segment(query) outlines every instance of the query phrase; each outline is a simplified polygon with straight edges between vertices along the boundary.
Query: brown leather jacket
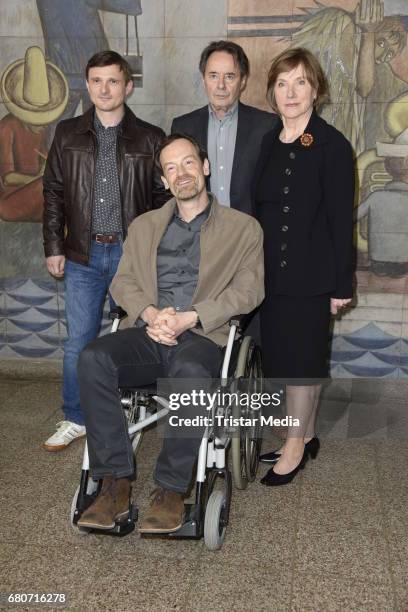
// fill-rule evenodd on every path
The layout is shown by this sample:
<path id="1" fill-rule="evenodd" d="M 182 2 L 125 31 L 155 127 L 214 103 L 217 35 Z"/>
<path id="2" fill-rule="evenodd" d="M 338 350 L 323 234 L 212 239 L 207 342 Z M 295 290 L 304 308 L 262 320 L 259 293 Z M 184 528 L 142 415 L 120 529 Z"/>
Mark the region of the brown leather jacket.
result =
<path id="1" fill-rule="evenodd" d="M 43 178 L 45 204 L 43 222 L 43 232 L 45 257 L 65 254 L 68 259 L 84 264 L 88 263 L 91 239 L 94 173 L 96 154 L 96 134 L 93 127 L 94 108 L 91 109 L 81 116 L 63 121 L 58 124 L 48 157 Z M 172 195 L 165 190 L 160 178 L 160 173 L 154 162 L 155 154 L 164 135 L 161 129 L 137 118 L 126 105 L 121 135 L 118 139 L 117 159 L 121 197 L 123 231 L 125 236 L 130 222 L 140 214 L 159 207 Z"/>

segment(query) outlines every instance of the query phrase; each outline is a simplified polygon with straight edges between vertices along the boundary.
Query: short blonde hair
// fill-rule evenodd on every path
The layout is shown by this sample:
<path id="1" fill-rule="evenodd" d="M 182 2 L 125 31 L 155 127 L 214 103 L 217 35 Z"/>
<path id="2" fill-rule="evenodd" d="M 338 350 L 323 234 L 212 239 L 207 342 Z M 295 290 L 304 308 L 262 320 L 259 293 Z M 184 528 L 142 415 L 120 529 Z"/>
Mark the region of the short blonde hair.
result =
<path id="1" fill-rule="evenodd" d="M 300 47 L 288 49 L 279 54 L 273 61 L 268 74 L 267 87 L 267 98 L 274 112 L 279 113 L 276 102 L 274 92 L 274 88 L 279 75 L 283 72 L 288 72 L 296 68 L 301 64 L 304 68 L 306 77 L 310 84 L 316 92 L 315 108 L 318 108 L 329 99 L 329 88 L 327 80 L 322 68 L 318 60 L 309 50 Z"/>

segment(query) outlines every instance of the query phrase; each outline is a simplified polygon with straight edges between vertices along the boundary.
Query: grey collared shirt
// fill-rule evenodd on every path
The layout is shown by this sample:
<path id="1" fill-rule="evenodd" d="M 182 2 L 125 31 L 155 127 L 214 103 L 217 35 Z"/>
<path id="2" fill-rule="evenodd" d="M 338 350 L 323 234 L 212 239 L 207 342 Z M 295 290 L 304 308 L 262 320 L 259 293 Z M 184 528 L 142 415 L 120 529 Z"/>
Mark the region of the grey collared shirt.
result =
<path id="1" fill-rule="evenodd" d="M 189 310 L 198 280 L 200 257 L 200 235 L 202 227 L 209 215 L 211 204 L 209 204 L 205 210 L 194 218 L 190 223 L 184 222 L 178 215 L 177 208 L 160 242 L 157 252 L 157 269 L 158 305 L 159 309 L 170 306 L 181 312 Z"/>
<path id="2" fill-rule="evenodd" d="M 222 205 L 230 206 L 230 187 L 234 155 L 237 131 L 238 119 L 238 103 L 237 101 L 223 119 L 219 120 L 209 104 L 208 138 L 207 142 L 209 159 L 211 167 L 211 174 L 210 181 L 211 191 Z"/>
<path id="3" fill-rule="evenodd" d="M 94 197 L 92 219 L 92 232 L 105 234 L 118 233 L 122 231 L 121 201 L 117 161 L 117 142 L 118 136 L 121 132 L 121 123 L 116 126 L 105 128 L 100 121 L 95 112 L 94 119 L 94 126 L 97 138 L 97 154 L 95 166 L 94 187 Z"/>

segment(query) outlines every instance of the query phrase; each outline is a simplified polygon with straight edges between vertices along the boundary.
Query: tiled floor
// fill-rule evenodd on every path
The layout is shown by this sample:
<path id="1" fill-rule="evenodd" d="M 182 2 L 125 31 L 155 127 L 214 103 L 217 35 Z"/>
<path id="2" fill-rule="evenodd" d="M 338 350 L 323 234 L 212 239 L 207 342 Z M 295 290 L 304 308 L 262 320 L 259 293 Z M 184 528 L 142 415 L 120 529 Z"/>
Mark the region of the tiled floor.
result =
<path id="1" fill-rule="evenodd" d="M 348 427 L 336 427 L 336 419 L 343 420 L 350 407 L 344 392 L 342 408 L 331 399 L 333 407 L 321 411 L 322 448 L 316 461 L 310 462 L 291 485 L 270 490 L 255 482 L 245 492 L 234 491 L 227 537 L 220 552 L 209 552 L 202 541 L 170 541 L 163 539 L 141 539 L 136 531 L 124 538 L 91 535 L 79 536 L 72 531 L 68 519 L 70 503 L 79 478 L 83 442 L 76 442 L 63 453 L 51 454 L 41 451 L 40 444 L 51 432 L 60 415 L 58 410 L 60 385 L 57 380 L 13 380 L 4 375 L 0 378 L 1 510 L 1 559 L 0 592 L 66 592 L 71 610 L 158 611 L 212 611 L 329 612 L 333 611 L 404 612 L 408 611 L 408 488 L 407 484 L 408 440 L 400 437 L 382 439 L 374 435 L 360 439 L 339 439 Z M 154 431 L 145 436 L 140 453 L 139 476 L 134 488 L 134 497 L 142 514 L 146 508 L 152 486 L 151 473 L 160 443 Z M 402 414 L 407 407 L 404 393 L 395 389 L 382 400 L 393 413 Z M 362 402 L 361 392 L 355 401 Z"/>

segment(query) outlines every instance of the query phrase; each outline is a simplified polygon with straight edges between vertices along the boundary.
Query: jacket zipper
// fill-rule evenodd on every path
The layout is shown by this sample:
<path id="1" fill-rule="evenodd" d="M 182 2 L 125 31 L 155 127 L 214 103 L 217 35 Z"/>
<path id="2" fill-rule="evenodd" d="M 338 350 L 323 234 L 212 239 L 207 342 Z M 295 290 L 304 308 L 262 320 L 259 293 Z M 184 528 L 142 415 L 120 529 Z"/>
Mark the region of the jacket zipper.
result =
<path id="1" fill-rule="evenodd" d="M 116 159 L 117 165 L 118 179 L 120 198 L 121 221 L 122 223 L 122 239 L 124 240 L 125 236 L 127 232 L 127 227 L 125 227 L 125 223 L 123 206 L 122 187 L 123 160 L 123 147 L 119 145 L 122 138 L 121 135 L 118 135 L 116 146 Z"/>
<path id="2" fill-rule="evenodd" d="M 92 176 L 91 191 L 91 203 L 89 217 L 88 243 L 88 250 L 87 265 L 89 265 L 91 247 L 92 237 L 93 210 L 95 197 L 94 191 L 95 185 L 95 169 L 96 165 L 97 145 L 97 141 L 91 129 L 91 136 L 93 144 L 92 158 L 93 160 Z"/>

